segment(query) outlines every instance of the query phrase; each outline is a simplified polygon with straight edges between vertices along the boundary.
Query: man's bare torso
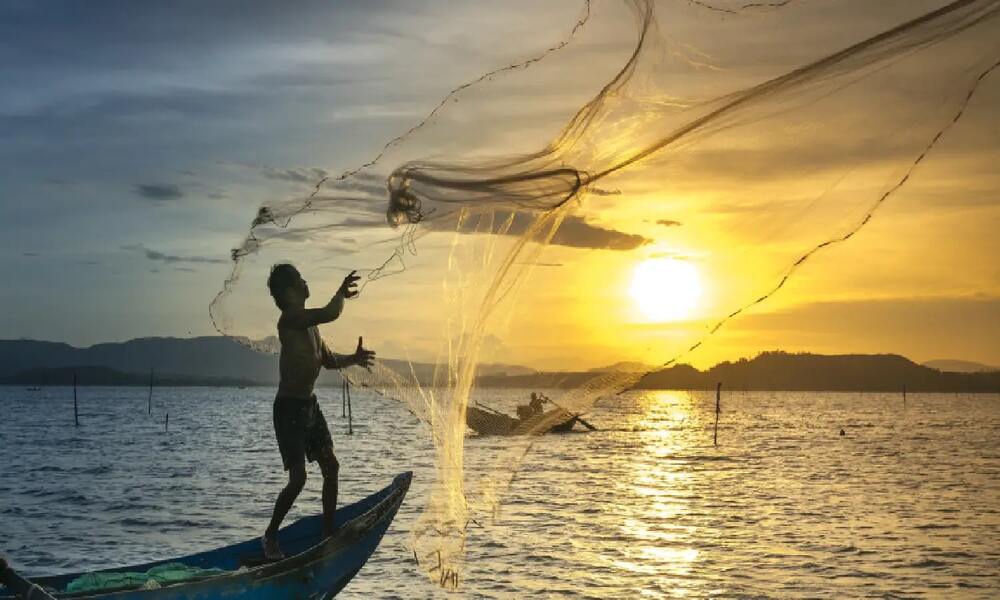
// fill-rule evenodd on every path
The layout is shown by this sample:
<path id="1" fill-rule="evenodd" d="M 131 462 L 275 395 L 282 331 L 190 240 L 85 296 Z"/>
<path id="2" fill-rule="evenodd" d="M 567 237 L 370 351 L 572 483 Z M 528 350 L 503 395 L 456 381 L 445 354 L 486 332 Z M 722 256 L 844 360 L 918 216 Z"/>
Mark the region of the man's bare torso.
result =
<path id="1" fill-rule="evenodd" d="M 325 344 L 320 336 L 318 328 L 314 326 L 303 329 L 284 328 L 279 325 L 278 330 L 281 347 L 279 363 L 280 382 L 277 396 L 282 397 L 307 398 L 312 395 L 314 385 L 324 361 Z"/>

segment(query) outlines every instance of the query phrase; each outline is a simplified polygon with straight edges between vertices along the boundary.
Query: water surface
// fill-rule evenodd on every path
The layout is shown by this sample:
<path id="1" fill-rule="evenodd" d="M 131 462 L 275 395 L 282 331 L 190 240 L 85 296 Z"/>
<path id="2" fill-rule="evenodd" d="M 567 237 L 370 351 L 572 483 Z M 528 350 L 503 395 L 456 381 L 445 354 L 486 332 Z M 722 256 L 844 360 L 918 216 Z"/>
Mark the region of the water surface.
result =
<path id="1" fill-rule="evenodd" d="M 909 394 L 905 407 L 897 394 L 724 393 L 718 447 L 712 445 L 715 393 L 642 392 L 600 405 L 588 419 L 603 431 L 539 437 L 506 494 L 498 522 L 471 529 L 460 596 L 496 598 L 527 597 L 607 598 L 736 596 L 799 597 L 997 597 L 1000 593 L 1000 399 L 995 395 Z M 84 570 L 162 559 L 259 536 L 284 478 L 271 427 L 271 389 L 157 388 L 152 415 L 147 415 L 146 390 L 139 388 L 80 388 L 81 427 L 73 427 L 72 389 L 0 387 L 0 550 L 28 574 Z M 415 598 L 448 596 L 429 583 L 413 560 L 408 533 L 422 507 L 433 478 L 433 451 L 426 429 L 398 404 L 357 390 L 353 394 L 354 435 L 348 435 L 338 390 L 320 391 L 341 464 L 341 503 L 353 501 L 385 486 L 396 473 L 412 469 L 416 475 L 408 498 L 376 554 L 340 597 Z M 486 469 L 514 441 L 504 438 L 468 439 L 470 469 Z M 321 478 L 313 466 L 308 483 L 289 519 L 318 512 Z M 527 397 L 527 390 L 480 390 L 479 400 L 506 410 Z"/>

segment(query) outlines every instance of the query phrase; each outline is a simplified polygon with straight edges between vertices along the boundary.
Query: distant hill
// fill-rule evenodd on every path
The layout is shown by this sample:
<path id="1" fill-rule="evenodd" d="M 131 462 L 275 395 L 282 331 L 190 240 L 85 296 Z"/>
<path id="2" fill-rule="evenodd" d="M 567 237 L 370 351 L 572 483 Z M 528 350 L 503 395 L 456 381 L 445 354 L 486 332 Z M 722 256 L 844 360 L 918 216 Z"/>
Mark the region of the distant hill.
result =
<path id="1" fill-rule="evenodd" d="M 782 352 L 765 352 L 752 359 L 721 363 L 703 372 L 686 365 L 681 365 L 651 373 L 642 379 L 635 388 L 654 389 L 712 389 L 720 381 L 726 389 L 827 391 L 901 391 L 904 384 L 909 392 L 1000 392 L 1000 372 L 984 373 L 961 373 L 945 372 L 915 363 L 899 355 L 833 355 L 793 354 Z"/>
<path id="2" fill-rule="evenodd" d="M 226 381 L 236 385 L 278 385 L 278 359 L 276 355 L 259 353 L 223 336 L 205 336 L 192 338 L 143 338 L 122 342 L 106 343 L 80 348 L 63 343 L 31 340 L 0 340 L 0 382 L 31 385 L 55 384 L 55 379 L 47 383 L 45 377 L 53 377 L 64 383 L 67 372 L 71 383 L 73 370 L 90 370 L 88 377 L 109 382 L 101 385 L 147 385 L 151 367 L 158 385 L 210 385 L 214 382 Z M 499 375 L 521 375 L 535 373 L 532 369 L 516 365 L 482 364 L 478 372 Z M 435 368 L 432 364 L 414 363 L 412 369 L 422 383 L 430 381 Z M 324 370 L 316 384 L 320 386 L 340 386 L 341 380 L 336 371 Z M 411 365 L 403 361 L 387 359 L 385 364 L 403 373 L 411 374 Z M 116 373 L 95 371 L 96 368 L 110 369 Z"/>
<path id="3" fill-rule="evenodd" d="M 616 372 L 639 373 L 648 372 L 655 369 L 655 366 L 633 361 L 621 361 L 608 366 L 593 368 L 588 371 L 593 372 Z"/>
<path id="4" fill-rule="evenodd" d="M 128 374 L 141 374 L 147 382 L 151 367 L 160 373 L 193 378 L 219 378 L 248 381 L 260 384 L 277 384 L 277 357 L 255 352 L 222 336 L 189 338 L 143 338 L 117 343 L 103 343 L 84 348 L 78 348 L 62 343 L 28 340 L 0 340 L 0 378 L 8 378 L 33 369 L 51 369 L 91 367 L 102 367 Z"/>
<path id="5" fill-rule="evenodd" d="M 106 367 L 82 366 L 78 367 L 34 368 L 0 378 L 0 385 L 51 386 L 70 386 L 75 382 L 81 386 L 148 386 L 150 382 L 149 374 L 127 373 Z M 154 386 L 219 386 L 234 387 L 255 385 L 253 381 L 245 379 L 218 377 L 204 377 L 159 373 L 154 376 Z"/>
<path id="6" fill-rule="evenodd" d="M 714 389 L 717 382 L 722 382 L 725 389 L 781 391 L 901 391 L 904 385 L 913 392 L 1000 392 L 1000 372 L 982 373 L 962 373 L 944 372 L 917 364 L 899 355 L 839 355 L 793 354 L 782 352 L 766 352 L 754 358 L 721 363 L 705 371 L 683 364 L 649 373 L 638 382 L 634 389 Z M 592 379 L 605 369 L 595 371 L 542 373 L 511 377 L 479 377 L 477 384 L 484 387 L 572 388 Z"/>
<path id="7" fill-rule="evenodd" d="M 983 372 L 1000 371 L 1000 367 L 992 366 L 970 361 L 950 359 L 941 359 L 929 361 L 922 363 L 924 366 L 946 372 L 970 373 Z"/>

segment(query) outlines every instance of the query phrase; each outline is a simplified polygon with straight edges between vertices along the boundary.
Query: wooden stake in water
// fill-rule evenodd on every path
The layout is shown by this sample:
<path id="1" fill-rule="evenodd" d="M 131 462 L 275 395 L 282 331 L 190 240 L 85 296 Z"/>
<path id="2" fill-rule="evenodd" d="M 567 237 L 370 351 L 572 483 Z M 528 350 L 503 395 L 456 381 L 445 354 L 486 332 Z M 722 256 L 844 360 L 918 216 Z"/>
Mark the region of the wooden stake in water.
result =
<path id="1" fill-rule="evenodd" d="M 165 424 L 164 429 L 165 433 L 168 432 L 169 424 L 169 413 L 165 413 Z"/>
<path id="2" fill-rule="evenodd" d="M 904 408 L 906 407 L 906 386 L 904 383 L 902 390 L 902 396 Z"/>
<path id="3" fill-rule="evenodd" d="M 717 446 L 717 438 L 719 417 L 721 410 L 721 382 L 717 382 L 715 419 L 714 432 L 713 444 Z"/>
<path id="4" fill-rule="evenodd" d="M 153 386 L 153 380 L 154 372 L 151 366 L 150 373 L 149 381 L 148 400 L 148 415 L 151 415 Z"/>
<path id="5" fill-rule="evenodd" d="M 344 384 L 346 392 L 347 410 L 349 426 L 349 435 L 353 435 L 352 413 L 351 404 L 350 386 L 349 382 L 345 377 Z"/>
<path id="6" fill-rule="evenodd" d="M 73 388 L 74 410 L 74 416 L 75 426 L 79 427 L 78 407 L 77 390 L 77 375 L 74 371 L 73 380 Z"/>

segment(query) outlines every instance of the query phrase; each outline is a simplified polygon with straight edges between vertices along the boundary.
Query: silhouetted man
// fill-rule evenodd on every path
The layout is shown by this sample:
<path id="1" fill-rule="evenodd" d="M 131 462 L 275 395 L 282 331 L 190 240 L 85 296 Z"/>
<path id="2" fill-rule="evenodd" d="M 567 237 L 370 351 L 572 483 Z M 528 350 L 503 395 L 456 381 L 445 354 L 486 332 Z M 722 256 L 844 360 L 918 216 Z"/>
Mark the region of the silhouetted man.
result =
<path id="1" fill-rule="evenodd" d="M 306 483 L 306 460 L 318 462 L 323 476 L 323 537 L 333 534 L 335 506 L 337 501 L 339 464 L 334 454 L 331 435 L 312 389 L 321 368 L 338 369 L 353 365 L 370 368 L 375 352 L 363 349 L 361 336 L 354 354 L 340 356 L 330 351 L 320 336 L 317 325 L 335 320 L 342 314 L 345 299 L 357 296 L 356 283 L 359 278 L 352 270 L 333 297 L 323 308 L 306 309 L 304 304 L 309 295 L 308 285 L 295 267 L 289 264 L 278 264 L 272 267 L 268 281 L 270 292 L 281 313 L 277 326 L 281 349 L 279 362 L 280 380 L 273 408 L 274 428 L 284 467 L 289 473 L 288 482 L 277 498 L 272 519 L 262 539 L 265 559 L 276 560 L 284 557 L 277 540 L 277 533 L 282 521 Z"/>

